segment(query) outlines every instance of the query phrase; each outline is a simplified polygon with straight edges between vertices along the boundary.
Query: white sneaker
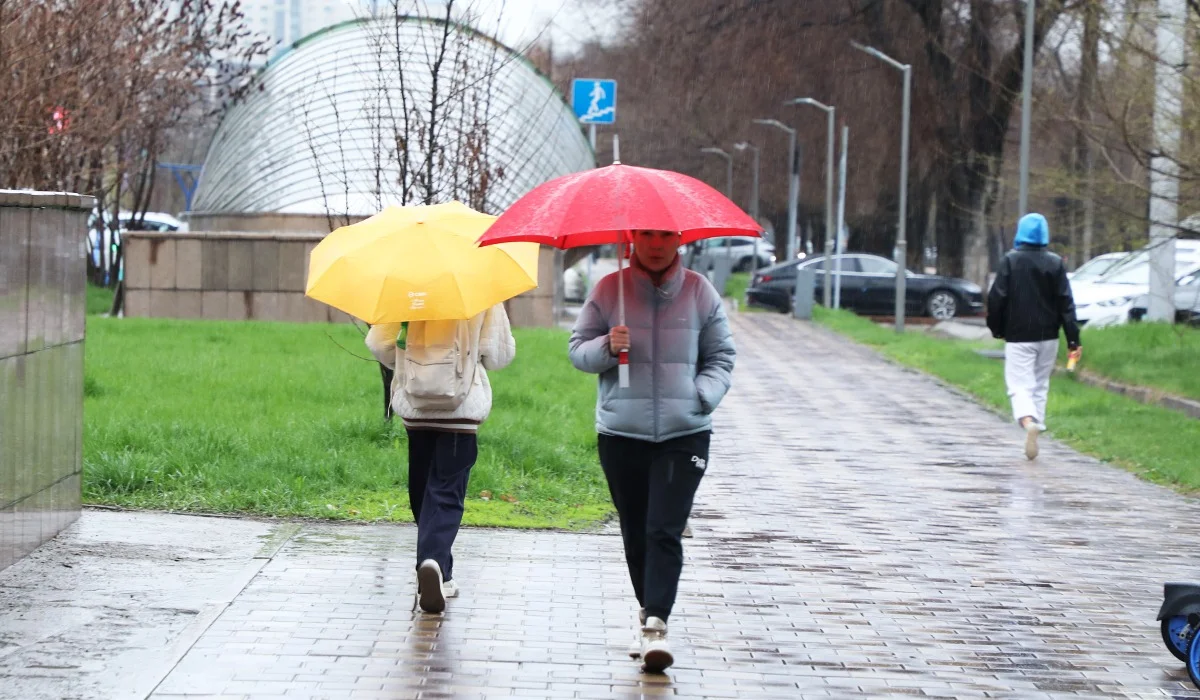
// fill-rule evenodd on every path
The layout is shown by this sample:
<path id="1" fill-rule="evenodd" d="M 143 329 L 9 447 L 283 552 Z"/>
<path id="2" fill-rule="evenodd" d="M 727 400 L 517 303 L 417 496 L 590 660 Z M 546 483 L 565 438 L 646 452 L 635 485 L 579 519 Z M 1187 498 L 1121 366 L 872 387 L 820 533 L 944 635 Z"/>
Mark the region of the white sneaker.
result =
<path id="1" fill-rule="evenodd" d="M 685 527 L 682 533 L 682 538 L 690 538 L 694 537 L 692 529 L 690 526 L 690 521 L 685 523 Z"/>
<path id="2" fill-rule="evenodd" d="M 1043 428 L 1040 424 L 1031 421 L 1026 427 L 1025 455 L 1029 461 L 1037 458 L 1039 451 L 1038 439 Z"/>
<path id="3" fill-rule="evenodd" d="M 418 587 L 418 604 L 423 611 L 429 613 L 442 613 L 446 606 L 446 596 L 443 588 L 444 584 L 441 570 L 439 565 L 435 560 L 427 559 L 420 564 L 417 571 Z"/>
<path id="4" fill-rule="evenodd" d="M 639 611 L 638 618 L 638 624 L 635 633 L 635 638 L 628 648 L 628 654 L 630 658 L 635 659 L 640 658 L 642 653 L 642 628 L 645 624 L 646 620 L 646 613 L 644 608 Z"/>
<path id="5" fill-rule="evenodd" d="M 643 662 L 642 670 L 647 673 L 661 673 L 672 665 L 674 660 L 666 638 L 667 626 L 664 621 L 656 617 L 648 617 L 642 629 L 642 647 L 641 651 Z"/>
<path id="6" fill-rule="evenodd" d="M 451 580 L 452 581 L 445 581 L 442 586 L 443 594 L 446 599 L 458 597 L 459 593 L 459 587 L 455 581 Z"/>

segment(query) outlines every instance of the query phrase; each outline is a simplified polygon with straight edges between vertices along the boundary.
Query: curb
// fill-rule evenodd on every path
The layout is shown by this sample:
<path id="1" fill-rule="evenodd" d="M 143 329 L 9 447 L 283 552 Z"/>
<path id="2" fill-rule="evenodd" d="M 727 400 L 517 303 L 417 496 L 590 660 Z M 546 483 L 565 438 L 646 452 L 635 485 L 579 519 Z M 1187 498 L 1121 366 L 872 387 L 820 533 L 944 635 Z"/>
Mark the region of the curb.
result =
<path id="1" fill-rule="evenodd" d="M 1147 405 L 1155 405 L 1184 414 L 1191 418 L 1200 420 L 1200 402 L 1154 389 L 1140 386 L 1123 384 L 1086 371 L 1078 371 L 1074 374 L 1078 380 L 1090 386 L 1108 391 L 1115 394 L 1122 395 Z M 1058 373 L 1066 370 L 1058 369 Z"/>

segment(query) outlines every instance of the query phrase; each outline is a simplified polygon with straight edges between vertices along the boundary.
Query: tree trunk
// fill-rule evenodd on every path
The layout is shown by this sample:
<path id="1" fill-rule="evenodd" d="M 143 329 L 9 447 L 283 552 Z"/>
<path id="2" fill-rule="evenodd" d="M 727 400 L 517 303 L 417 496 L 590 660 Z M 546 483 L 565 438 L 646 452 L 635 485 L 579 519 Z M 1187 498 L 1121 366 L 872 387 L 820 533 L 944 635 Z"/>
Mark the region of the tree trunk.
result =
<path id="1" fill-rule="evenodd" d="M 990 271 L 988 247 L 989 233 L 988 220 L 999 193 L 996 173 L 1002 161 L 1002 140 L 983 141 L 976 139 L 978 150 L 961 153 L 955 160 L 959 165 L 948 170 L 944 188 L 946 204 L 939 213 L 938 248 L 938 274 L 968 279 L 981 285 L 985 284 Z"/>
<path id="2" fill-rule="evenodd" d="M 989 237 L 989 227 L 988 216 L 996 196 L 996 178 L 989 178 L 986 182 L 984 191 L 980 192 L 979 201 L 972 215 L 972 224 L 965 245 L 965 257 L 962 277 L 983 287 L 987 287 L 987 280 L 990 270 L 988 245 Z"/>
<path id="3" fill-rule="evenodd" d="M 931 245 L 937 246 L 939 206 L 937 189 L 933 189 L 930 193 L 929 207 L 926 219 L 926 228 L 918 255 L 919 264 L 916 270 L 919 273 L 923 273 L 926 267 L 925 248 Z"/>
<path id="4" fill-rule="evenodd" d="M 393 370 L 389 369 L 386 365 L 379 363 L 382 378 L 384 402 L 384 417 L 385 421 L 391 421 L 393 414 L 391 399 L 391 386 L 394 374 Z"/>
<path id="5" fill-rule="evenodd" d="M 122 314 L 125 296 L 124 284 L 123 280 L 116 282 L 112 304 L 109 311 L 109 316 L 115 318 Z M 118 268 L 114 268 L 113 276 L 116 276 Z"/>

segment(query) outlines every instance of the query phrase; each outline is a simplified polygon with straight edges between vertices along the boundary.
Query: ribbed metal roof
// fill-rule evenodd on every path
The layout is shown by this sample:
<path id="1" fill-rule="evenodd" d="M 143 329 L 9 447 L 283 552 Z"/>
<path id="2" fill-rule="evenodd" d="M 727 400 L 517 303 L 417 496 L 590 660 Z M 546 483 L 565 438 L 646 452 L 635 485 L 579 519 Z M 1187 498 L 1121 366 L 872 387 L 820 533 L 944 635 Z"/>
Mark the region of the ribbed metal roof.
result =
<path id="1" fill-rule="evenodd" d="M 493 173 L 500 172 L 482 208 L 496 214 L 538 184 L 558 176 L 594 167 L 594 156 L 573 113 L 554 86 L 519 54 L 471 28 L 435 19 L 415 17 L 384 18 L 349 21 L 314 33 L 271 61 L 255 79 L 260 87 L 225 113 L 207 155 L 193 205 L 194 213 L 277 213 L 371 215 L 385 205 L 405 203 L 400 183 L 405 150 L 397 137 L 407 135 L 407 167 L 423 163 L 423 128 L 410 117 L 406 128 L 403 104 L 410 105 L 409 114 L 429 115 L 434 64 L 444 35 L 450 44 L 439 70 L 440 149 L 435 176 L 440 201 L 456 198 L 467 201 L 464 180 L 475 177 L 454 154 L 474 143 L 466 135 L 473 119 L 487 123 L 486 157 Z M 411 192 L 406 203 L 418 203 L 424 190 Z"/>

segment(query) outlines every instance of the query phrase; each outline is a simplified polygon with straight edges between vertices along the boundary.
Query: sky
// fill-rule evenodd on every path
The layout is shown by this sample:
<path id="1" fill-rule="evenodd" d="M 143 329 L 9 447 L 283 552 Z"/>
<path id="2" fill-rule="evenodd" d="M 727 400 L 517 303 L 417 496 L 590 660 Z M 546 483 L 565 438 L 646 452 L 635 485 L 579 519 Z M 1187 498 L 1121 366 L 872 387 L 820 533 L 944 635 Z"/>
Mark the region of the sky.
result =
<path id="1" fill-rule="evenodd" d="M 610 38 L 620 29 L 620 13 L 612 0 L 456 0 L 458 5 L 477 8 L 483 17 L 478 28 L 490 34 L 497 35 L 502 42 L 518 50 L 541 38 L 551 37 L 556 53 L 569 54 L 575 52 L 586 42 L 598 37 L 602 40 Z M 443 3 L 439 0 L 402 0 L 401 4 L 427 8 L 425 14 L 436 14 Z M 370 0 L 346 0 L 353 4 L 368 4 Z M 379 0 L 380 7 L 390 7 L 390 0 Z"/>
<path id="2" fill-rule="evenodd" d="M 496 17 L 500 20 L 499 36 L 503 42 L 515 47 L 521 47 L 543 36 L 548 36 L 552 39 L 556 52 L 572 53 L 593 38 L 608 39 L 619 30 L 619 13 L 609 8 L 604 0 L 478 0 L 491 15 L 490 24 L 495 27 Z"/>

